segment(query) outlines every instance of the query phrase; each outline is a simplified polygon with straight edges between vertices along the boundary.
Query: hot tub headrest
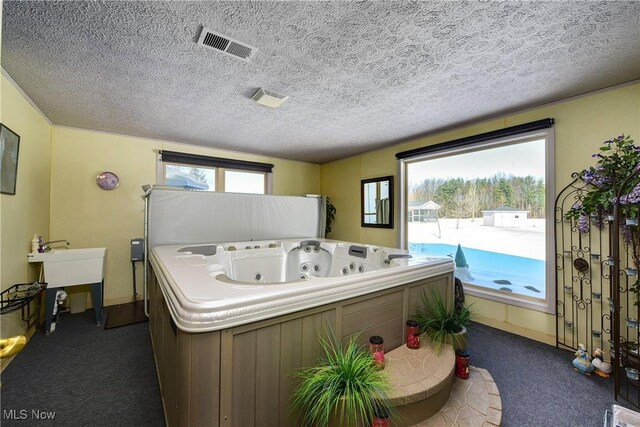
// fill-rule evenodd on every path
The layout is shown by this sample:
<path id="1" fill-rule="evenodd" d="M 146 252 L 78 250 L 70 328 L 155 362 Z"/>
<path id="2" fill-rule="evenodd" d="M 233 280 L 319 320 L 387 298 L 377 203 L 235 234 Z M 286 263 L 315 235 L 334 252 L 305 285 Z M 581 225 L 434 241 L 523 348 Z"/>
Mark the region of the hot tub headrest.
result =
<path id="1" fill-rule="evenodd" d="M 217 251 L 217 245 L 203 245 L 201 246 L 192 246 L 180 248 L 177 252 L 190 252 L 194 254 L 197 254 L 205 256 L 211 256 L 216 255 Z"/>

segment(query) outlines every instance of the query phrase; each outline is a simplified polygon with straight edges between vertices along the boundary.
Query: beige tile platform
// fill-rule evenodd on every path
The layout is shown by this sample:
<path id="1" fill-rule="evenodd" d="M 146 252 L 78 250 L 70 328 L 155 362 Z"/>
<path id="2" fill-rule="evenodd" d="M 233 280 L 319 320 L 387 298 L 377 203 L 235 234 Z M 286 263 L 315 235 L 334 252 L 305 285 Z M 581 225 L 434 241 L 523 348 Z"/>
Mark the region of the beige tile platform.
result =
<path id="1" fill-rule="evenodd" d="M 445 346 L 439 353 L 423 342 L 420 348 L 416 350 L 409 349 L 406 345 L 402 345 L 385 355 L 385 370 L 388 375 L 392 391 L 390 395 L 392 403 L 396 406 L 409 404 L 429 398 L 444 389 L 450 387 L 454 372 L 455 362 L 455 354 L 451 346 Z"/>
<path id="2" fill-rule="evenodd" d="M 455 378 L 449 400 L 439 412 L 427 420 L 412 427 L 463 427 L 470 426 L 487 427 L 500 426 L 502 418 L 502 406 L 499 391 L 489 372 L 485 369 L 470 367 L 470 377 L 467 381 Z"/>
<path id="3" fill-rule="evenodd" d="M 449 426 L 497 426 L 501 425 L 502 411 L 501 400 L 495 383 L 487 370 L 470 367 L 470 379 L 460 380 L 454 376 L 455 354 L 451 346 L 445 346 L 439 353 L 423 342 L 420 349 L 412 350 L 403 345 L 385 355 L 385 367 L 391 386 L 390 398 L 396 408 L 402 426 L 411 425 L 416 427 Z"/>

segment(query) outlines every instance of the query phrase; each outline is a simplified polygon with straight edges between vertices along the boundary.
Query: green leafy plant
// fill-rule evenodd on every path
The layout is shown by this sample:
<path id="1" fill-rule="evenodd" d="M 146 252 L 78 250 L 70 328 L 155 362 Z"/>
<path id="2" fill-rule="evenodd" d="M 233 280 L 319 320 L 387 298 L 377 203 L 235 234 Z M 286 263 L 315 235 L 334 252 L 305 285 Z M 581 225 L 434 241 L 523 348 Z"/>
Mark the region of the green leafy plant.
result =
<path id="1" fill-rule="evenodd" d="M 336 209 L 335 205 L 331 202 L 330 197 L 326 196 L 326 221 L 325 234 L 327 234 L 332 231 L 331 226 L 332 224 L 335 219 L 336 213 Z"/>
<path id="2" fill-rule="evenodd" d="M 448 307 L 440 293 L 432 290 L 429 297 L 424 290 L 421 294 L 420 302 L 415 306 L 413 319 L 418 323 L 422 332 L 427 334 L 436 349 L 441 349 L 444 344 L 451 344 L 455 349 L 464 348 L 466 345 L 466 337 L 464 333 L 471 320 L 471 311 L 465 305 L 456 310 L 453 306 Z"/>
<path id="3" fill-rule="evenodd" d="M 591 224 L 600 229 L 604 227 L 606 216 L 612 214 L 614 205 L 619 202 L 619 213 L 629 218 L 638 218 L 640 202 L 640 149 L 629 136 L 620 135 L 607 141 L 599 148 L 599 152 L 592 155 L 596 159 L 596 165 L 583 170 L 579 175 L 586 185 L 581 197 L 564 216 L 575 221 L 577 229 L 580 233 L 588 233 Z M 640 227 L 627 225 L 624 220 L 620 222 L 621 235 L 634 267 L 640 270 Z M 640 284 L 637 280 L 629 289 L 636 294 L 640 291 Z"/>
<path id="4" fill-rule="evenodd" d="M 335 339 L 329 340 L 319 337 L 323 353 L 317 365 L 295 373 L 302 380 L 292 395 L 292 409 L 297 415 L 301 426 L 327 426 L 332 419 L 337 421 L 340 426 L 366 426 L 371 424 L 376 406 L 391 413 L 395 413 L 387 395 L 389 388 L 387 379 L 383 371 L 378 370 L 370 353 L 357 344 L 357 337 L 352 337 L 346 345 L 336 344 Z"/>
<path id="5" fill-rule="evenodd" d="M 578 220 L 578 225 L 581 232 L 586 232 L 584 226 L 589 215 L 600 216 L 611 213 L 614 202 L 621 184 L 638 169 L 640 162 L 640 147 L 636 146 L 630 136 L 622 135 L 604 142 L 597 153 L 591 156 L 597 159 L 596 165 L 583 170 L 579 175 L 588 186 L 582 200 L 576 203 L 566 214 L 566 218 Z M 635 187 L 628 196 L 633 197 Z M 637 180 L 631 184 L 638 184 Z"/>

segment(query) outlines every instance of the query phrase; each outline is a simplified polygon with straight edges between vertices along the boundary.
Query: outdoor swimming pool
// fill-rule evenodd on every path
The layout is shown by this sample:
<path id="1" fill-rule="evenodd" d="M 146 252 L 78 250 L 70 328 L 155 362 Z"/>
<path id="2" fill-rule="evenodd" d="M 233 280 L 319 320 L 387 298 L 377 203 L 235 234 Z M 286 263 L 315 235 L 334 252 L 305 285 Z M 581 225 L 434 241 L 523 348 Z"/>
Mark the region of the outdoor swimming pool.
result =
<path id="1" fill-rule="evenodd" d="M 469 266 L 469 271 L 473 279 L 470 283 L 479 286 L 506 291 L 537 298 L 545 299 L 545 262 L 541 260 L 463 247 L 464 254 Z M 418 254 L 455 257 L 457 245 L 434 243 L 409 243 L 409 251 Z"/>

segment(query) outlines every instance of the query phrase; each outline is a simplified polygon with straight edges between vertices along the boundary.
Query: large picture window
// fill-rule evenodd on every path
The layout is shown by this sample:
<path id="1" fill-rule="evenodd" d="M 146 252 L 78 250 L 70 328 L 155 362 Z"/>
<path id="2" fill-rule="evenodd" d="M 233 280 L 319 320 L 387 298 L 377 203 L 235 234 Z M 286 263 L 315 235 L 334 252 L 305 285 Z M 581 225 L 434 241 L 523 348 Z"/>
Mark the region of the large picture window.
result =
<path id="1" fill-rule="evenodd" d="M 403 207 L 402 245 L 413 253 L 429 256 L 450 256 L 455 260 L 456 268 L 455 275 L 465 283 L 465 291 L 470 294 L 552 313 L 554 300 L 552 243 L 553 165 L 552 159 L 553 141 L 552 128 L 518 135 L 492 139 L 460 147 L 447 148 L 401 160 Z"/>

